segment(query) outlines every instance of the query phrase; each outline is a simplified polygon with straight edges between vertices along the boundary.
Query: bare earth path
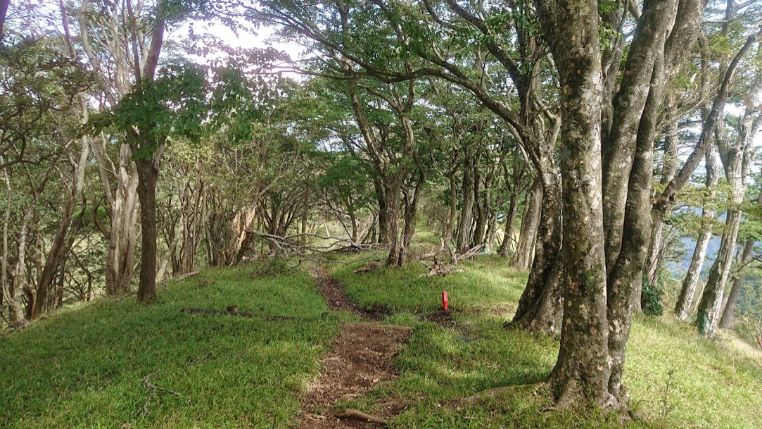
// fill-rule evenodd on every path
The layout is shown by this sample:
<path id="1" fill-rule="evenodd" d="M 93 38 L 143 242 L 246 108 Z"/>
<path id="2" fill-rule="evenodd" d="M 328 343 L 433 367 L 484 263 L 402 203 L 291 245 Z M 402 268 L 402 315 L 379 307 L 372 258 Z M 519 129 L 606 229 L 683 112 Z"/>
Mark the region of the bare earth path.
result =
<path id="1" fill-rule="evenodd" d="M 385 420 L 397 414 L 404 408 L 404 404 L 391 400 L 380 404 L 374 415 L 366 415 L 356 410 L 341 410 L 334 407 L 337 402 L 349 400 L 362 396 L 378 384 L 398 378 L 392 367 L 394 357 L 411 335 L 411 330 L 406 327 L 383 325 L 377 322 L 366 321 L 372 316 L 362 311 L 348 299 L 342 286 L 326 272 L 323 267 L 313 269 L 311 273 L 318 285 L 319 290 L 331 308 L 350 311 L 366 320 L 359 322 L 342 324 L 340 332 L 331 344 L 331 349 L 321 363 L 321 369 L 319 377 L 311 383 L 301 398 L 302 408 L 304 412 L 296 426 L 301 429 L 316 428 L 372 428 L 383 427 Z"/>

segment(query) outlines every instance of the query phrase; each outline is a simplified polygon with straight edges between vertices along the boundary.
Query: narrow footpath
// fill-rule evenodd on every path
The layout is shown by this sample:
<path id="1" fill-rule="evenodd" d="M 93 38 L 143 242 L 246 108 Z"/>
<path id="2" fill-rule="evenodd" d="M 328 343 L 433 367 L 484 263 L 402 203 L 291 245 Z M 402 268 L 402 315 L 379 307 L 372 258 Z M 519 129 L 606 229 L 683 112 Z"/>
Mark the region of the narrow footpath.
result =
<path id="1" fill-rule="evenodd" d="M 303 413 L 296 427 L 300 429 L 357 428 L 378 428 L 386 426 L 387 420 L 400 413 L 406 406 L 399 401 L 389 400 L 379 403 L 375 410 L 338 409 L 335 405 L 339 402 L 346 401 L 362 396 L 379 384 L 392 381 L 398 377 L 393 368 L 393 359 L 412 334 L 411 328 L 381 324 L 375 321 L 377 314 L 364 312 L 348 299 L 343 287 L 337 280 L 333 279 L 323 267 L 315 267 L 310 271 L 320 291 L 331 309 L 348 311 L 360 317 L 363 321 L 342 324 L 339 334 L 332 342 L 330 350 L 321 363 L 320 375 L 311 383 L 301 397 Z"/>

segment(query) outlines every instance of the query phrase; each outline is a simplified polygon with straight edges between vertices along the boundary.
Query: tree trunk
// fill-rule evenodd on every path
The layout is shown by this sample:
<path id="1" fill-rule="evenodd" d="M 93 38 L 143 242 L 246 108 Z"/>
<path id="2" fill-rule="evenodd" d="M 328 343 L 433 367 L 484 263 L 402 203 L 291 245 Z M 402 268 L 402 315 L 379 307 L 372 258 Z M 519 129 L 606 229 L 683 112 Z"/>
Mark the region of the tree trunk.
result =
<path id="1" fill-rule="evenodd" d="M 465 151 L 463 165 L 463 172 L 462 187 L 463 203 L 458 228 L 456 247 L 457 253 L 464 253 L 469 250 L 471 242 L 472 215 L 474 210 L 474 169 L 476 164 L 471 148 L 466 148 Z"/>
<path id="2" fill-rule="evenodd" d="M 706 154 L 705 168 L 707 172 L 705 182 L 705 193 L 702 211 L 701 229 L 696 243 L 690 265 L 685 277 L 682 282 L 681 289 L 676 302 L 675 313 L 679 319 L 684 321 L 688 319 L 693 308 L 693 303 L 695 294 L 700 278 L 708 247 L 709 242 L 712 236 L 712 227 L 714 223 L 715 211 L 713 202 L 715 191 L 715 187 L 718 177 L 715 165 L 714 155 L 711 151 Z"/>
<path id="3" fill-rule="evenodd" d="M 378 204 L 378 231 L 377 242 L 381 244 L 385 244 L 389 243 L 389 224 L 387 206 L 386 207 L 387 201 L 383 184 L 380 178 L 374 176 L 373 180 L 374 188 L 376 192 L 376 197 Z"/>
<path id="4" fill-rule="evenodd" d="M 12 198 L 13 194 L 8 169 L 4 169 L 3 172 L 7 190 L 7 204 L 3 222 L 3 240 L 2 271 L 1 276 L 3 305 L 7 306 L 9 318 L 8 319 L 9 325 L 13 327 L 18 327 L 25 324 L 24 314 L 19 305 L 19 296 L 20 288 L 15 285 L 17 282 L 15 274 L 14 277 L 14 285 L 9 284 L 9 267 L 8 240 L 8 231 L 10 220 Z M 23 263 L 26 244 L 26 239 L 27 217 L 25 216 L 22 222 L 18 243 L 18 259 Z"/>
<path id="5" fill-rule="evenodd" d="M 540 215 L 533 261 L 527 284 L 523 292 L 511 325 L 537 332 L 549 334 L 559 334 L 561 327 L 563 300 L 563 270 L 561 262 L 562 236 L 562 202 L 560 178 L 556 172 L 556 167 L 550 160 L 546 160 L 544 175 L 538 174 L 543 184 Z"/>
<path id="6" fill-rule="evenodd" d="M 498 254 L 503 257 L 507 256 L 509 251 L 513 251 L 512 245 L 514 230 L 514 225 L 513 225 L 516 212 L 518 196 L 518 190 L 511 193 L 511 197 L 508 209 L 506 213 L 506 218 L 504 226 L 504 230 L 503 239 L 499 249 Z"/>
<path id="7" fill-rule="evenodd" d="M 419 169 L 418 179 L 413 190 L 412 198 L 405 197 L 404 219 L 403 242 L 397 264 L 398 266 L 402 266 L 404 262 L 406 253 L 410 246 L 415 229 L 415 225 L 417 218 L 417 211 L 420 193 L 424 183 L 424 173 Z"/>
<path id="8" fill-rule="evenodd" d="M 741 206 L 744 200 L 746 188 L 745 177 L 748 172 L 750 158 L 747 151 L 751 149 L 752 140 L 756 135 L 762 123 L 762 114 L 747 106 L 734 143 L 726 144 L 721 132 L 717 140 L 725 175 L 731 189 L 731 196 L 726 214 L 726 221 L 717 257 L 711 268 L 697 313 L 697 325 L 699 333 L 711 337 L 719 323 L 725 287 L 730 275 L 739 227 L 742 220 Z"/>
<path id="9" fill-rule="evenodd" d="M 79 162 L 74 168 L 71 187 L 63 206 L 59 225 L 48 252 L 36 287 L 36 294 L 31 316 L 36 319 L 45 311 L 49 302 L 49 294 L 57 273 L 64 260 L 69 249 L 67 245 L 69 230 L 77 201 L 84 185 L 84 176 L 90 149 L 90 145 L 83 138 Z"/>
<path id="10" fill-rule="evenodd" d="M 108 201 L 108 208 L 111 221 L 107 237 L 108 245 L 105 266 L 106 295 L 117 295 L 129 292 L 135 266 L 135 256 L 137 240 L 138 220 L 137 188 L 138 184 L 137 171 L 131 160 L 131 152 L 128 144 L 120 145 L 118 161 L 115 172 L 116 186 L 113 193 L 111 187 L 111 179 L 109 171 L 113 165 L 105 154 L 106 147 L 104 138 L 91 140 L 91 148 L 95 157 L 104 193 Z"/>
<path id="11" fill-rule="evenodd" d="M 385 205 L 386 210 L 385 217 L 387 226 L 386 231 L 387 243 L 389 247 L 389 251 L 386 262 L 387 266 L 401 265 L 401 256 L 404 257 L 401 253 L 403 244 L 400 238 L 399 223 L 400 199 L 400 192 L 401 184 L 395 182 L 393 183 L 386 183 L 384 187 L 386 200 Z"/>
<path id="12" fill-rule="evenodd" d="M 709 337 L 713 336 L 721 315 L 721 308 L 725 286 L 729 277 L 734 253 L 735 243 L 741 219 L 741 212 L 739 208 L 730 208 L 726 214 L 726 223 L 717 257 L 710 270 L 708 277 L 697 312 L 697 326 L 700 333 Z"/>
<path id="13" fill-rule="evenodd" d="M 140 202 L 141 236 L 141 261 L 139 278 L 140 278 L 137 296 L 138 301 L 145 303 L 153 302 L 156 297 L 157 251 L 156 193 L 156 188 L 158 176 L 158 170 L 155 166 L 153 159 L 137 158 L 136 162 L 139 181 L 137 191 Z"/>
<path id="14" fill-rule="evenodd" d="M 745 280 L 745 271 L 739 272 L 733 280 L 733 284 L 720 320 L 719 326 L 724 329 L 732 329 L 734 323 L 735 313 L 735 308 L 742 288 Z M 745 244 L 739 261 L 740 265 L 745 265 L 751 262 L 754 243 L 754 239 L 748 239 Z M 760 193 L 760 197 L 762 198 L 762 193 Z"/>
<path id="15" fill-rule="evenodd" d="M 520 269 L 527 269 L 532 263 L 532 248 L 536 240 L 538 227 L 540 223 L 541 211 L 543 200 L 543 190 L 542 177 L 538 174 L 533 181 L 531 189 L 527 196 L 525 203 L 525 210 L 522 220 L 519 241 L 512 261 L 512 265 Z"/>
<path id="16" fill-rule="evenodd" d="M 671 181 L 676 172 L 677 164 L 677 151 L 679 140 L 678 130 L 676 121 L 671 121 L 668 125 L 665 136 L 660 184 L 664 186 Z M 651 284 L 655 283 L 661 265 L 660 260 L 662 254 L 664 222 L 662 218 L 657 215 L 652 218 L 653 225 L 649 247 L 648 259 L 646 264 L 647 270 L 648 280 Z M 667 102 L 669 106 L 673 103 Z"/>
<path id="17" fill-rule="evenodd" d="M 755 240 L 750 238 L 746 242 L 744 246 L 738 262 L 740 266 L 739 271 L 736 275 L 720 322 L 720 327 L 724 329 L 732 329 L 734 323 L 735 313 L 735 308 L 742 288 L 744 284 L 746 274 L 745 269 L 748 264 L 752 262 L 752 256 Z M 759 192 L 756 202 L 757 206 L 762 206 L 762 192 Z"/>
<path id="18" fill-rule="evenodd" d="M 662 32 L 656 36 L 656 47 L 653 52 L 654 60 L 650 87 L 645 105 L 640 118 L 635 144 L 635 151 L 628 181 L 624 219 L 619 252 L 607 278 L 607 298 L 609 333 L 608 337 L 611 372 L 608 384 L 609 392 L 620 404 L 624 404 L 627 399 L 624 394 L 623 381 L 626 347 L 629 338 L 633 309 L 639 308 L 643 277 L 652 227 L 651 210 L 651 192 L 653 172 L 653 148 L 660 105 L 662 101 L 665 79 L 663 45 L 666 38 L 666 24 L 662 24 Z M 669 15 L 665 18 L 668 23 L 676 10 L 676 1 L 665 10 L 656 10 L 652 12 Z"/>
<path id="19" fill-rule="evenodd" d="M 448 214 L 446 222 L 445 229 L 443 236 L 443 243 L 445 246 L 449 246 L 453 238 L 453 232 L 455 228 L 455 224 L 457 215 L 457 199 L 458 193 L 456 189 L 456 183 L 455 170 L 451 170 L 449 177 L 449 201 Z"/>

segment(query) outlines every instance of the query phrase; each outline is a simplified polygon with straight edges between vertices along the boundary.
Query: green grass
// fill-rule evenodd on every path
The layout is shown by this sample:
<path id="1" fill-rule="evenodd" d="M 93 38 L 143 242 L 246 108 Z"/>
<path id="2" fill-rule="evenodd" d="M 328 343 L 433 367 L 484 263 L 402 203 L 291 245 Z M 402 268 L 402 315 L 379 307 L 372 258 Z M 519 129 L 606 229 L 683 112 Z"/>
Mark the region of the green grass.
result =
<path id="1" fill-rule="evenodd" d="M 25 331 L 0 338 L 0 427 L 176 427 L 290 427 L 299 413 L 298 392 L 318 371 L 318 363 L 341 322 L 353 317 L 329 311 L 306 273 L 273 263 L 210 271 L 162 289 L 156 306 L 140 306 L 130 297 L 117 301 L 105 299 L 60 313 L 34 324 Z M 425 277 L 426 268 L 419 263 L 357 275 L 351 271 L 369 260 L 383 258 L 383 254 L 363 253 L 328 257 L 334 276 L 344 284 L 350 297 L 361 306 L 390 312 L 386 322 L 414 327 L 414 335 L 394 362 L 400 377 L 344 404 L 372 413 L 382 399 L 396 398 L 409 406 L 390 423 L 394 428 L 620 428 L 619 416 L 605 413 L 548 412 L 549 394 L 541 383 L 553 366 L 558 347 L 557 339 L 502 328 L 511 317 L 526 281 L 526 274 L 508 268 L 504 259 L 485 255 L 459 265 L 462 271 L 443 277 Z M 691 327 L 666 316 L 660 318 L 636 317 L 628 349 L 626 381 L 635 411 L 645 419 L 625 422 L 627 427 L 670 428 L 760 428 L 759 412 L 762 408 L 762 362 L 730 349 L 727 341 L 700 339 Z M 181 307 L 223 308 L 231 303 L 260 316 L 252 319 L 224 316 L 189 315 L 178 312 Z M 459 408 L 453 402 L 482 390 L 502 386 L 512 386 L 496 398 Z M 455 325 L 441 325 L 425 318 L 439 311 L 441 290 L 448 290 Z M 287 316 L 298 320 L 266 320 L 266 316 Z"/>
<path id="2" fill-rule="evenodd" d="M 409 402 L 409 408 L 394 420 L 394 428 L 452 428 L 621 427 L 618 416 L 610 414 L 578 415 L 573 412 L 544 412 L 551 402 L 541 382 L 552 368 L 558 348 L 557 340 L 502 328 L 502 322 L 510 319 L 526 280 L 526 275 L 508 269 L 504 259 L 485 255 L 461 265 L 464 271 L 444 277 L 420 277 L 426 270 L 421 264 L 411 264 L 399 269 L 383 269 L 363 274 L 353 274 L 352 270 L 368 260 L 367 254 L 345 258 L 349 265 L 335 263 L 334 275 L 344 283 L 350 296 L 362 307 L 387 309 L 396 313 L 390 320 L 415 327 L 414 336 L 396 362 L 401 375 L 397 381 L 374 392 L 374 397 L 358 400 L 354 405 L 372 409 L 374 400 L 388 395 Z M 724 343 L 699 338 L 690 326 L 665 316 L 661 318 L 637 317 L 632 330 L 625 377 L 632 399 L 632 407 L 646 420 L 628 421 L 627 427 L 760 428 L 762 404 L 762 363 L 726 350 Z M 457 326 L 447 327 L 427 321 L 424 316 L 438 310 L 441 289 L 448 289 Z M 485 389 L 502 386 L 514 386 L 496 398 L 480 404 L 458 409 L 447 404 Z"/>
<path id="3" fill-rule="evenodd" d="M 0 427 L 68 428 L 73 427 L 206 427 L 255 428 L 286 427 L 300 410 L 295 393 L 317 373 L 317 363 L 337 330 L 337 322 L 346 316 L 330 312 L 305 273 L 295 272 L 287 276 L 254 278 L 261 267 L 248 266 L 238 269 L 208 270 L 197 276 L 161 289 L 157 305 L 141 306 L 131 296 L 117 302 L 103 299 L 79 309 L 62 312 L 32 325 L 24 332 L 0 338 Z M 184 314 L 178 310 L 183 307 L 223 308 L 236 303 L 241 311 L 253 311 L 259 316 L 289 316 L 300 320 L 265 321 L 262 317 L 251 318 Z"/>

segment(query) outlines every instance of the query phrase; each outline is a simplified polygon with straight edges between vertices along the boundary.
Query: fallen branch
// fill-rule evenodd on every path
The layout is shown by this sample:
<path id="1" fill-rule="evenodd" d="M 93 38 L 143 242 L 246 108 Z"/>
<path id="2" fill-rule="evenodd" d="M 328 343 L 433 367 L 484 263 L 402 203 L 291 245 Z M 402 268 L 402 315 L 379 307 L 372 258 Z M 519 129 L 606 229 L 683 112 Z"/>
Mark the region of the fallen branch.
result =
<path id="1" fill-rule="evenodd" d="M 320 253 L 332 251 L 348 252 L 353 251 L 374 250 L 384 248 L 386 245 L 373 243 L 369 244 L 359 243 L 349 239 L 326 236 L 310 233 L 298 234 L 290 236 L 280 236 L 252 230 L 247 230 L 246 234 L 251 237 L 266 241 L 272 244 L 278 253 L 289 255 L 304 255 L 312 253 Z M 306 243 L 307 238 L 322 240 L 326 243 L 321 245 Z"/>
<path id="2" fill-rule="evenodd" d="M 356 409 L 345 409 L 345 410 L 335 413 L 334 416 L 340 419 L 354 419 L 372 423 L 385 425 L 389 422 L 384 418 L 368 414 Z"/>
<path id="3" fill-rule="evenodd" d="M 456 272 L 462 272 L 462 270 L 456 268 L 459 261 L 469 259 L 477 255 L 484 247 L 483 243 L 470 249 L 466 252 L 460 255 L 454 254 L 449 246 L 444 246 L 438 251 L 434 253 L 432 265 L 428 265 L 421 260 L 420 262 L 427 268 L 427 277 L 437 276 L 435 275 L 444 276 Z M 442 264 L 436 256 L 445 248 L 449 251 L 451 262 L 448 264 Z"/>

